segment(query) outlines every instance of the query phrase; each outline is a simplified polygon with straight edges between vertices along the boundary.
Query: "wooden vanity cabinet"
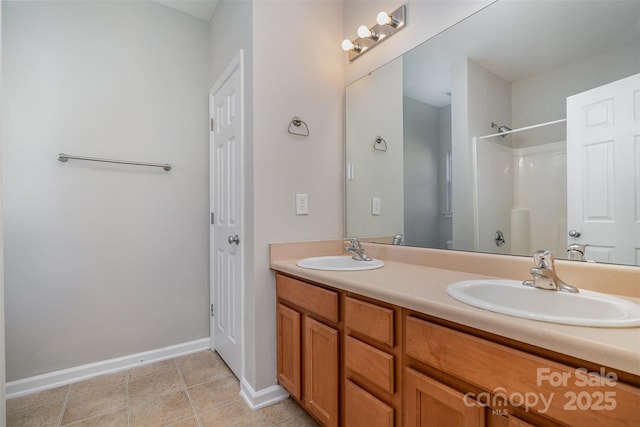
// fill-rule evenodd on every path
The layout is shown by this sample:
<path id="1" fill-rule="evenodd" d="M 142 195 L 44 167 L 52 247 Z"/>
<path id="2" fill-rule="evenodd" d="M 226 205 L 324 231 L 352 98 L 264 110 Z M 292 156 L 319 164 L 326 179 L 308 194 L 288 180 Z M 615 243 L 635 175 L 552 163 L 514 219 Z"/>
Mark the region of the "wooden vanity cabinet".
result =
<path id="1" fill-rule="evenodd" d="M 347 293 L 345 297 L 344 310 L 344 425 L 351 427 L 392 427 L 401 425 L 401 405 L 402 353 L 399 346 L 400 327 L 401 323 L 400 311 L 397 307 Z"/>
<path id="2" fill-rule="evenodd" d="M 277 296 L 277 346 L 278 350 L 277 365 L 278 382 L 319 421 L 327 427 L 335 427 L 339 425 L 340 354 L 339 349 L 340 334 L 339 329 L 339 296 L 338 292 L 295 279 L 285 275 L 277 274 L 276 282 Z"/>
<path id="3" fill-rule="evenodd" d="M 409 314 L 405 318 L 405 377 L 404 404 L 406 426 L 439 426 L 441 417 L 447 417 L 447 426 L 471 426 L 508 427 L 539 425 L 550 426 L 566 425 L 577 426 L 598 425 L 637 426 L 640 419 L 640 390 L 636 387 L 611 379 L 615 373 L 589 373 L 588 369 L 578 366 L 572 366 L 422 319 L 419 314 Z M 434 379 L 435 375 L 447 378 L 450 385 Z"/>
<path id="4" fill-rule="evenodd" d="M 640 426 L 640 377 L 620 372 L 622 379 L 617 380 L 618 373 L 581 361 L 537 347 L 507 339 L 387 303 L 277 273 L 277 371 L 279 383 L 310 413 L 324 426 L 369 427 L 455 427 L 608 426 Z"/>

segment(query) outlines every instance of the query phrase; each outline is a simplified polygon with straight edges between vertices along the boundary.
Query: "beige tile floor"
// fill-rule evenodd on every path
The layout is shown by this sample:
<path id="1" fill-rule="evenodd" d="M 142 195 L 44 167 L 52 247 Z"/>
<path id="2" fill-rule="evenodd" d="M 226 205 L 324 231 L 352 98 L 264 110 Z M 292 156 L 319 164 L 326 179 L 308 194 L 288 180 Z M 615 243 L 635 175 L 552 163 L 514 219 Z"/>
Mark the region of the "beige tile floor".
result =
<path id="1" fill-rule="evenodd" d="M 157 427 L 161 426 L 184 427 L 243 426 L 260 427 L 279 426 L 314 427 L 319 426 L 295 402 L 289 399 L 253 412 L 240 397 L 239 382 L 216 353 L 209 351 L 202 351 L 196 353 L 132 369 L 13 399 L 7 400 L 7 427 L 75 426 L 135 427 L 142 426 Z"/>

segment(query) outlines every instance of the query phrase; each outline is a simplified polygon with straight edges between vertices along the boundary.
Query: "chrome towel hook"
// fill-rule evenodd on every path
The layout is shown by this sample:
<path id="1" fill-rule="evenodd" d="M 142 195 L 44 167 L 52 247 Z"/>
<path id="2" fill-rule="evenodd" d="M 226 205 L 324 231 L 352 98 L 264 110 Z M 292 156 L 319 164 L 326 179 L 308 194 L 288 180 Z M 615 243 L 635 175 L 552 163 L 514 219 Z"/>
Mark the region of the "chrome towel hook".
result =
<path id="1" fill-rule="evenodd" d="M 378 151 L 386 152 L 387 150 L 387 144 L 385 140 L 385 139 L 378 135 L 375 139 L 374 141 L 373 148 Z"/>
<path id="2" fill-rule="evenodd" d="M 309 136 L 310 133 L 308 125 L 298 116 L 294 116 L 289 124 L 288 131 L 289 134 L 303 136 Z"/>

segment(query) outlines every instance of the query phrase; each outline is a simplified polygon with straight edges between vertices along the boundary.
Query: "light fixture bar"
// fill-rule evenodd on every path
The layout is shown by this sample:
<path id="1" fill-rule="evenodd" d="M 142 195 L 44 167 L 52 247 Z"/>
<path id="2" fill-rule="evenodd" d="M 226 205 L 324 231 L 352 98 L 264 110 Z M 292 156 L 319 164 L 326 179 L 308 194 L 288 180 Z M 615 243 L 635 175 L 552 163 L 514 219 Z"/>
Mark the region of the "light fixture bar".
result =
<path id="1" fill-rule="evenodd" d="M 381 19 L 377 22 L 384 22 L 383 24 L 377 23 L 368 29 L 368 31 L 363 31 L 368 28 L 362 25 L 358 32 L 359 37 L 353 40 L 346 39 L 343 43 L 343 49 L 347 51 L 349 56 L 349 61 L 353 61 L 362 54 L 367 51 L 406 26 L 406 6 L 402 5 L 391 13 L 380 12 L 377 16 Z M 387 15 L 388 19 L 382 19 L 383 15 Z M 346 50 L 345 47 L 354 46 Z"/>

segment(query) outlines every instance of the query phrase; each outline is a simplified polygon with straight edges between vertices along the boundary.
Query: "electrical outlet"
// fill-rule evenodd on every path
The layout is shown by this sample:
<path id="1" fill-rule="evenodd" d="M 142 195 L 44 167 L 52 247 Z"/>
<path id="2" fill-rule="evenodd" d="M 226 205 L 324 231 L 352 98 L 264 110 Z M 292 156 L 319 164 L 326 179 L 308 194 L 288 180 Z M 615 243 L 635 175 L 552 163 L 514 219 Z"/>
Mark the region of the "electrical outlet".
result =
<path id="1" fill-rule="evenodd" d="M 296 215 L 308 215 L 309 213 L 308 194 L 296 194 Z"/>

